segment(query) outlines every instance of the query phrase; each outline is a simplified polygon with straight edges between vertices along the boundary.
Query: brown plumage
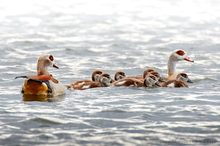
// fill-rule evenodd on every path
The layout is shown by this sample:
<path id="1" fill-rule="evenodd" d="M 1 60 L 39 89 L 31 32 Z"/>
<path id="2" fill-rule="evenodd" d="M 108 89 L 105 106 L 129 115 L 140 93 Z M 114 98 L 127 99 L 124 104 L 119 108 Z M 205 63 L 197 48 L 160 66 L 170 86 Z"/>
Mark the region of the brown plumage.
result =
<path id="1" fill-rule="evenodd" d="M 177 75 L 177 76 L 175 80 L 170 80 L 166 82 L 164 82 L 162 86 L 165 87 L 166 87 L 173 83 L 175 85 L 173 86 L 177 88 L 184 87 L 188 87 L 187 82 L 193 82 L 187 77 L 189 76 L 185 73 L 180 73 L 178 74 Z"/>
<path id="2" fill-rule="evenodd" d="M 121 71 L 117 71 L 115 74 L 114 79 L 116 81 L 126 77 L 126 76 L 125 72 Z"/>
<path id="3" fill-rule="evenodd" d="M 87 80 L 77 81 L 69 85 L 67 85 L 67 88 L 71 89 L 82 90 L 88 89 L 91 88 L 103 87 L 107 87 L 111 85 L 111 80 L 112 80 L 109 74 L 105 73 L 104 73 L 100 75 L 98 81 Z"/>
<path id="4" fill-rule="evenodd" d="M 54 62 L 54 58 L 52 55 L 46 54 L 47 55 L 42 55 L 38 58 L 37 65 L 37 75 L 29 76 L 20 76 L 15 78 L 26 78 L 24 81 L 22 88 L 22 93 L 25 95 L 35 95 L 54 96 L 63 95 L 65 92 L 65 87 L 56 79 L 48 72 L 48 67 L 53 67 L 58 68 L 58 66 L 56 66 Z"/>
<path id="5" fill-rule="evenodd" d="M 96 70 L 94 71 L 93 72 L 91 77 L 92 79 L 92 81 L 98 81 L 99 76 L 104 72 L 100 70 Z"/>
<path id="6" fill-rule="evenodd" d="M 154 75 L 150 73 L 145 77 L 144 82 L 144 86 L 146 87 L 153 88 L 157 87 L 161 87 L 159 80 L 159 78 Z"/>
<path id="7" fill-rule="evenodd" d="M 144 85 L 143 81 L 140 80 L 135 78 L 124 78 L 122 79 L 121 79 L 113 83 L 113 86 L 130 86 L 139 87 L 143 87 Z"/>

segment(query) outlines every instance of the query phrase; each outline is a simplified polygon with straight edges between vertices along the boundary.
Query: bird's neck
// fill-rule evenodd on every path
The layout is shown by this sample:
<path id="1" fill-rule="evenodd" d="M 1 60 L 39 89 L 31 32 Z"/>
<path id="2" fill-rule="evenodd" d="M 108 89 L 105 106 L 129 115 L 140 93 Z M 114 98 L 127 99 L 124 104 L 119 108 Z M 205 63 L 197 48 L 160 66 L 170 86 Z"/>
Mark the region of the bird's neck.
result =
<path id="1" fill-rule="evenodd" d="M 168 76 L 170 76 L 174 74 L 176 70 L 176 63 L 178 62 L 172 59 L 174 58 L 170 57 L 168 61 Z"/>
<path id="2" fill-rule="evenodd" d="M 38 61 L 37 66 L 37 75 L 50 75 L 47 68 L 46 64 L 42 61 Z"/>

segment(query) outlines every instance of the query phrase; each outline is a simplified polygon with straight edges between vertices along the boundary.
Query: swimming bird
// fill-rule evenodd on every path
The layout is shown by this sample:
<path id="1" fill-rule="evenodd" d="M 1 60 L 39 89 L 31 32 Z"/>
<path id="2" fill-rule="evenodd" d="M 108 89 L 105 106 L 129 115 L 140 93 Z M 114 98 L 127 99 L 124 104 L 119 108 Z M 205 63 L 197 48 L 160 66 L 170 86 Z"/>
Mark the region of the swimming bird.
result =
<path id="1" fill-rule="evenodd" d="M 159 80 L 159 78 L 152 74 L 149 74 L 145 77 L 144 82 L 144 86 L 150 88 L 162 87 L 161 86 Z"/>
<path id="2" fill-rule="evenodd" d="M 90 88 L 94 87 L 92 86 L 99 86 L 95 84 L 98 82 L 99 82 L 100 77 L 103 72 L 104 71 L 98 70 L 94 70 L 96 71 L 93 71 L 91 76 L 91 80 L 88 79 L 84 80 L 80 80 L 65 86 L 69 89 L 74 89 L 83 90 L 83 86 L 88 86 L 90 84 L 91 87 Z"/>
<path id="3" fill-rule="evenodd" d="M 130 76 L 126 77 L 125 73 L 121 71 L 116 72 L 115 77 L 115 82 L 111 85 L 116 86 L 128 86 L 143 87 L 144 85 L 144 79 L 147 74 L 152 71 L 154 70 L 152 69 L 148 69 L 144 71 L 142 76 Z"/>
<path id="4" fill-rule="evenodd" d="M 93 71 L 91 78 L 92 78 L 92 81 L 98 81 L 100 76 L 100 75 L 104 72 L 100 70 L 97 70 Z"/>
<path id="5" fill-rule="evenodd" d="M 192 83 L 192 81 L 191 81 L 186 73 L 181 73 L 177 74 L 177 75 L 176 79 L 172 80 L 170 80 L 166 82 L 162 85 L 163 87 L 172 86 L 177 88 L 184 87 L 188 87 L 187 81 L 188 83 Z"/>
<path id="6" fill-rule="evenodd" d="M 184 60 L 190 62 L 195 62 L 190 58 L 189 58 L 184 50 L 178 50 L 174 52 L 173 52 L 170 56 L 168 60 L 168 78 L 166 79 L 171 80 L 176 79 L 178 73 L 176 71 L 176 65 L 178 61 L 180 61 Z"/>
<path id="7" fill-rule="evenodd" d="M 156 87 L 160 87 L 159 80 L 157 77 L 151 74 L 146 74 L 144 79 L 141 78 L 141 79 L 136 78 L 132 77 L 126 77 L 121 79 L 117 81 L 112 84 L 114 86 L 125 86 L 129 87 L 127 86 L 136 87 L 146 87 L 151 88 Z"/>
<path id="8" fill-rule="evenodd" d="M 126 76 L 125 72 L 121 71 L 117 71 L 115 74 L 114 79 L 116 81 L 126 77 Z"/>
<path id="9" fill-rule="evenodd" d="M 26 78 L 24 81 L 22 88 L 22 93 L 25 95 L 35 95 L 54 96 L 63 95 L 65 92 L 65 87 L 56 79 L 48 72 L 48 67 L 53 67 L 58 69 L 59 68 L 54 62 L 54 57 L 51 55 L 42 55 L 38 58 L 37 65 L 37 75 L 31 76 L 19 76 L 15 78 Z"/>
<path id="10" fill-rule="evenodd" d="M 111 84 L 112 79 L 111 79 L 110 75 L 106 73 L 102 73 L 95 81 L 91 80 L 85 80 L 77 81 L 67 86 L 69 89 L 82 90 L 93 88 L 102 87 L 109 87 Z M 98 75 L 94 73 L 94 76 Z"/>
<path id="11" fill-rule="evenodd" d="M 141 80 L 135 78 L 131 78 L 127 77 L 128 78 L 123 78 L 114 82 L 112 85 L 115 86 L 119 87 L 120 86 L 126 86 L 129 87 L 127 86 L 138 87 L 143 87 L 144 86 L 144 82 Z"/>
<path id="12" fill-rule="evenodd" d="M 158 71 L 155 71 L 157 70 L 153 68 L 149 68 L 147 69 L 143 72 L 143 73 L 142 77 L 135 77 L 138 79 L 143 80 L 147 77 L 146 76 L 150 75 L 154 75 L 156 78 L 157 76 L 157 78 L 159 82 L 159 83 L 164 82 L 163 76 L 162 78 Z"/>

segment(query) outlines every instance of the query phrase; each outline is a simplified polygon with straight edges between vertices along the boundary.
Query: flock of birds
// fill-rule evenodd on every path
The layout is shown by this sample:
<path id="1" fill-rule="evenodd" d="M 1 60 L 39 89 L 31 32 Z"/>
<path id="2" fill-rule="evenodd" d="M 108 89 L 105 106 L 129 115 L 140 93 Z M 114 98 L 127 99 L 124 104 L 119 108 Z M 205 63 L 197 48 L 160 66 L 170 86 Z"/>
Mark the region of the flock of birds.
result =
<path id="1" fill-rule="evenodd" d="M 177 87 L 188 87 L 188 83 L 192 83 L 187 74 L 183 72 L 180 73 L 176 72 L 176 62 L 183 60 L 190 62 L 195 62 L 187 56 L 185 50 L 177 50 L 171 54 L 168 61 L 168 77 L 162 77 L 156 69 L 152 68 L 148 68 L 144 71 L 142 76 L 127 76 L 124 71 L 120 71 L 116 72 L 113 80 L 108 73 L 106 73 L 101 70 L 96 70 L 91 74 L 91 79 L 85 80 L 76 81 L 68 85 L 63 85 L 49 73 L 47 68 L 51 66 L 58 69 L 59 68 L 54 62 L 54 57 L 51 55 L 43 55 L 38 58 L 37 65 L 37 75 L 33 76 L 19 76 L 15 78 L 25 78 L 22 88 L 22 93 L 25 95 L 31 95 L 29 96 L 37 95 L 52 96 L 56 96 L 64 94 L 66 89 L 83 90 L 91 88 L 103 87 L 116 86 L 114 87 L 123 86 L 143 87 L 147 88 L 170 87 L 170 86 Z"/>

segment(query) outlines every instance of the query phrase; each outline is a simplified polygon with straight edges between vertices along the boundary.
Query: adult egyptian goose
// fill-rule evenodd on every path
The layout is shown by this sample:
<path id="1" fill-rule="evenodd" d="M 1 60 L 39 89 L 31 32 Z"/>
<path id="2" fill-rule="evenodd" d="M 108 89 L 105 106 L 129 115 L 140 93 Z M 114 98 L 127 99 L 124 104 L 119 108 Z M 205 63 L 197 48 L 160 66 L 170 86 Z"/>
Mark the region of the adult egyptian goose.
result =
<path id="1" fill-rule="evenodd" d="M 65 87 L 48 72 L 48 67 L 50 67 L 50 66 L 58 69 L 58 65 L 57 67 L 54 63 L 54 57 L 51 55 L 42 55 L 38 58 L 37 65 L 37 75 L 35 76 L 20 76 L 15 78 L 26 78 L 24 81 L 22 88 L 22 93 L 25 95 L 35 95 L 54 96 L 63 95 L 65 92 Z"/>
<path id="2" fill-rule="evenodd" d="M 178 61 L 180 61 L 184 60 L 190 62 L 195 62 L 187 56 L 185 51 L 183 50 L 178 50 L 174 52 L 170 55 L 170 56 L 168 60 L 168 78 L 166 79 L 171 80 L 177 79 L 176 78 L 178 73 L 176 71 L 176 65 Z"/>

